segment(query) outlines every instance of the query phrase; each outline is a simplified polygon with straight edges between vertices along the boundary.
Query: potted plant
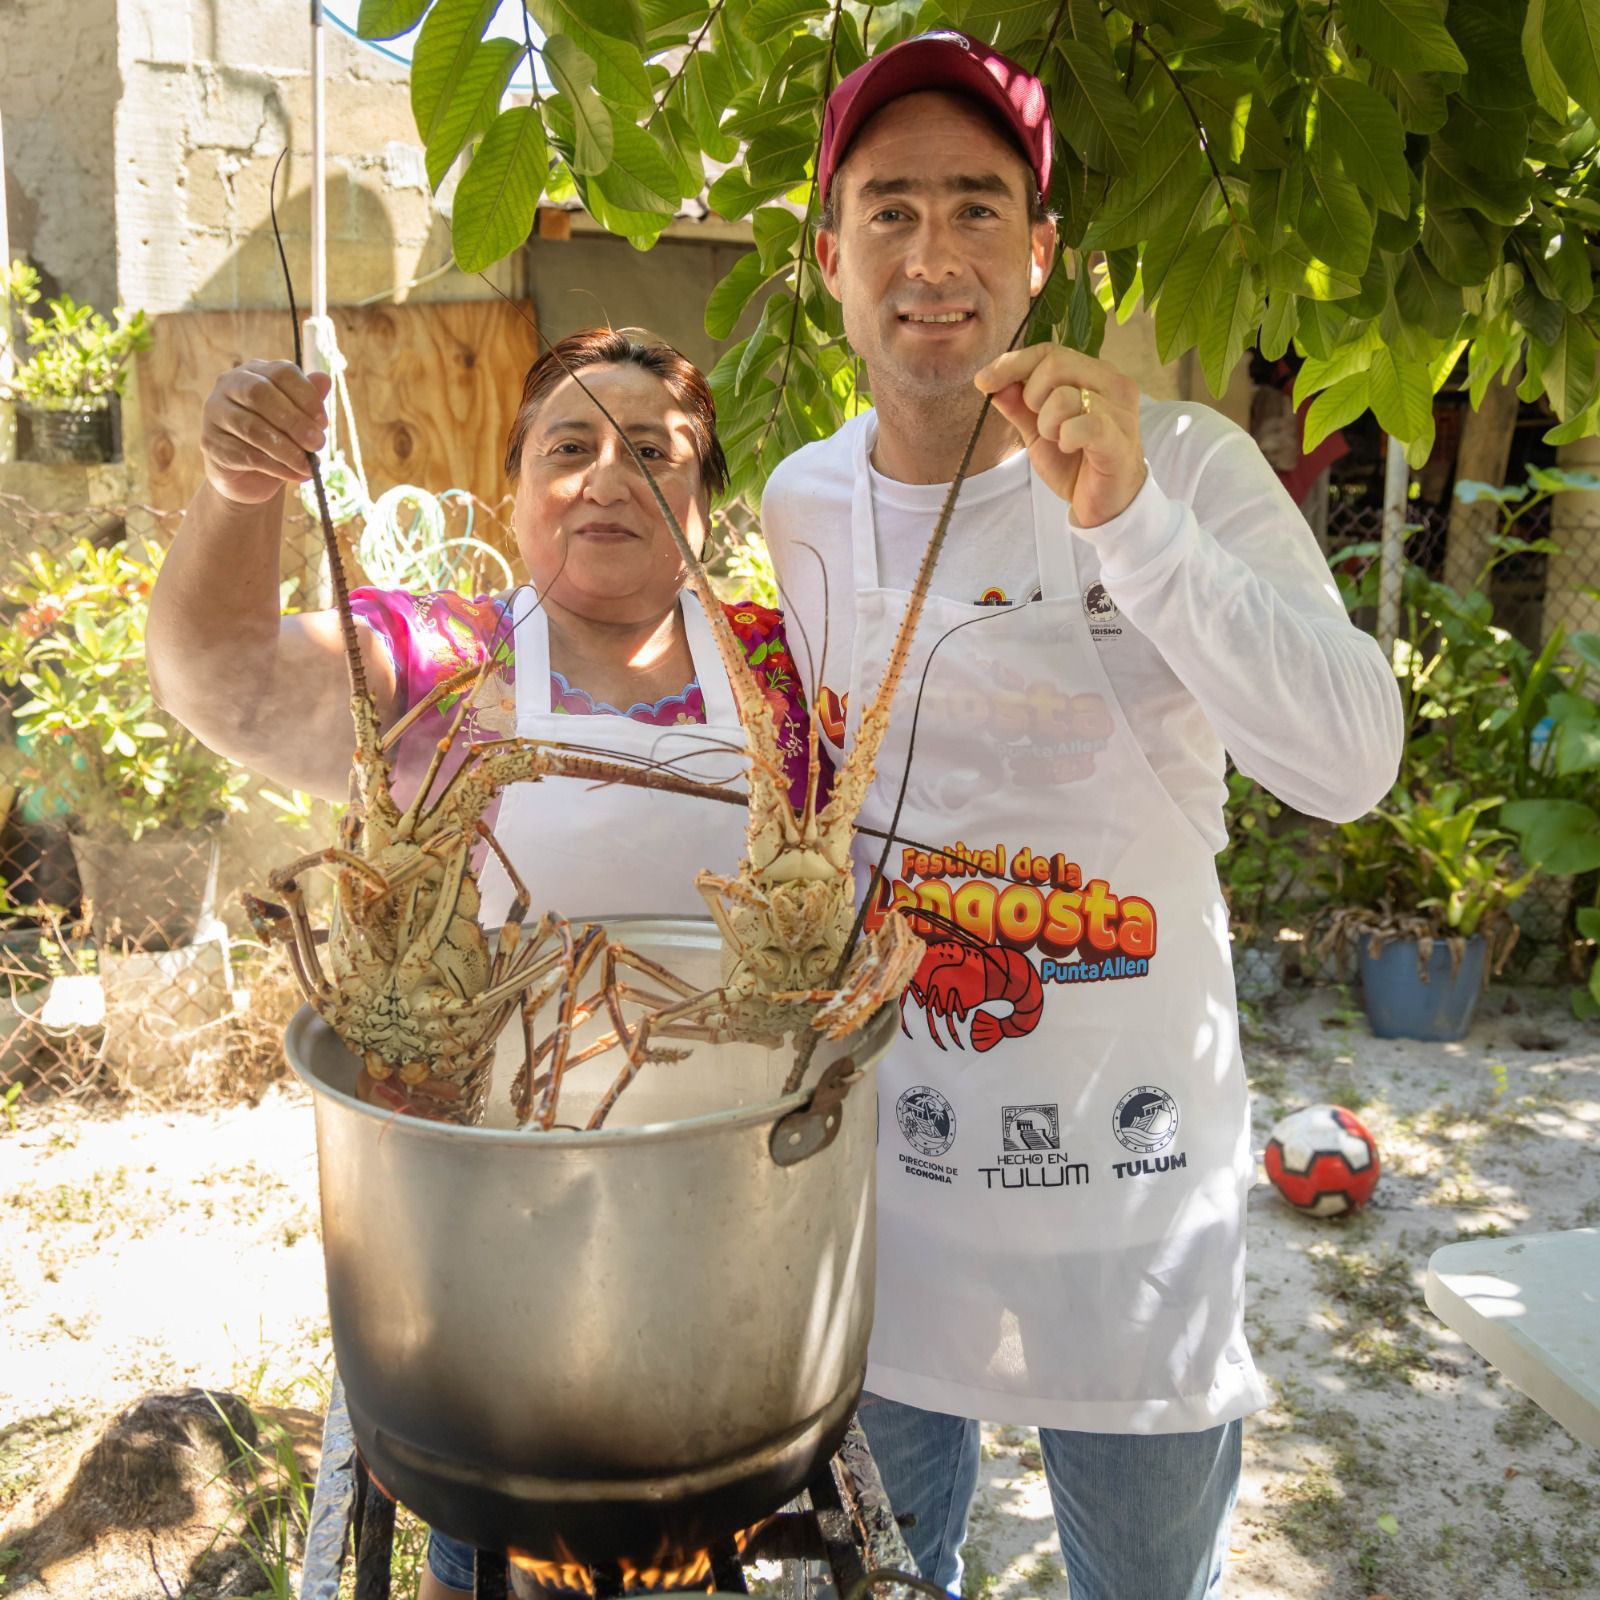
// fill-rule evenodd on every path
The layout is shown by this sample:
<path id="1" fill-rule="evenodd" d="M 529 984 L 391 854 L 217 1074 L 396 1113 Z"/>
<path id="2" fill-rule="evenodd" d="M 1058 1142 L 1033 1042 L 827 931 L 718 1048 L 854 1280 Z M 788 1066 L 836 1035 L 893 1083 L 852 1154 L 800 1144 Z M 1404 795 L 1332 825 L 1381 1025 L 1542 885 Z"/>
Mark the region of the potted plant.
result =
<path id="1" fill-rule="evenodd" d="M 0 638 L 0 678 L 19 684 L 30 696 L 14 712 L 18 733 L 29 744 L 21 776 L 65 805 L 72 817 L 71 842 L 86 902 L 92 902 L 95 935 L 107 938 L 114 928 L 143 944 L 172 947 L 189 939 L 215 881 L 217 826 L 227 812 L 241 809 L 246 773 L 208 750 L 155 706 L 144 666 L 144 636 L 150 590 L 161 558 L 154 547 L 136 551 L 123 541 L 103 549 L 82 539 L 59 557 L 36 551 L 15 566 L 0 595 L 21 611 Z"/>
<path id="2" fill-rule="evenodd" d="M 1506 909 L 1526 888 L 1534 870 L 1513 877 L 1508 861 L 1513 837 L 1483 820 L 1504 802 L 1499 794 L 1467 799 L 1467 784 L 1455 779 L 1418 795 L 1399 782 L 1387 803 L 1367 817 L 1335 828 L 1326 853 L 1334 908 L 1322 946 L 1337 956 L 1345 946 L 1355 950 L 1369 1022 L 1377 1036 L 1453 1041 L 1465 1035 L 1487 975 L 1500 970 L 1519 932 Z"/>
<path id="3" fill-rule="evenodd" d="M 111 405 L 123 388 L 131 355 L 150 346 L 151 338 L 144 312 L 114 308 L 114 323 L 66 295 L 47 301 L 43 317 L 31 310 L 41 298 L 36 270 L 17 260 L 5 274 L 7 335 L 13 322 L 21 324 L 24 341 L 34 354 L 17 362 L 5 389 L 6 397 L 18 402 L 31 427 L 31 458 L 44 463 L 110 461 L 112 454 Z"/>
<path id="4" fill-rule="evenodd" d="M 1277 938 L 1287 913 L 1285 908 L 1301 879 L 1307 830 L 1304 823 L 1288 822 L 1284 805 L 1242 772 L 1235 770 L 1228 775 L 1228 797 L 1225 807 L 1229 844 L 1218 858 L 1219 879 L 1229 912 L 1236 991 L 1243 1001 L 1263 1001 L 1282 988 L 1283 954 Z"/>

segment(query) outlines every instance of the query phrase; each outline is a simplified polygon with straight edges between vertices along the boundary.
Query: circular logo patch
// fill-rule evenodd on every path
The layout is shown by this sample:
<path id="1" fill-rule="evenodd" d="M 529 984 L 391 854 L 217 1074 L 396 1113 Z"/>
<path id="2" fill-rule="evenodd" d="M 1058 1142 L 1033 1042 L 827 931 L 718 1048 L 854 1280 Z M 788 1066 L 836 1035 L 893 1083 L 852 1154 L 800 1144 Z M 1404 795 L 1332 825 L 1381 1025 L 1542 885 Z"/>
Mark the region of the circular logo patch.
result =
<path id="1" fill-rule="evenodd" d="M 915 1086 L 902 1093 L 896 1104 L 896 1116 L 903 1136 L 910 1145 L 923 1156 L 931 1157 L 943 1155 L 953 1145 L 956 1129 L 956 1119 L 950 1101 L 937 1090 L 928 1086 Z"/>
<path id="2" fill-rule="evenodd" d="M 1087 587 L 1083 595 L 1083 606 L 1088 617 L 1097 622 L 1106 623 L 1118 617 L 1118 608 L 1115 602 L 1110 596 L 1102 583 L 1094 582 Z"/>
<path id="3" fill-rule="evenodd" d="M 1173 1097 L 1158 1086 L 1144 1085 L 1129 1091 L 1118 1103 L 1113 1116 L 1113 1130 L 1118 1140 L 1127 1150 L 1140 1154 L 1151 1154 L 1163 1149 L 1174 1140 L 1178 1125 L 1178 1110 Z"/>

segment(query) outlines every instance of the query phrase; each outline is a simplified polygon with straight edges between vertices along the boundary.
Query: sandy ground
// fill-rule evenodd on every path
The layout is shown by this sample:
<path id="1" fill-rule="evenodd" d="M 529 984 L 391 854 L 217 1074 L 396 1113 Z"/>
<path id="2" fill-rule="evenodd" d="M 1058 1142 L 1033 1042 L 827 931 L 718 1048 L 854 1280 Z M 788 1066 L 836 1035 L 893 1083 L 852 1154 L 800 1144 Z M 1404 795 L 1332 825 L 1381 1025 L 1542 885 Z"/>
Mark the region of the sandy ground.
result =
<path id="1" fill-rule="evenodd" d="M 1515 1600 L 1552 1593 L 1600 1598 L 1600 1453 L 1578 1445 L 1430 1316 L 1420 1294 L 1427 1255 L 1440 1244 L 1471 1235 L 1600 1224 L 1600 1032 L 1575 1025 L 1558 994 L 1493 990 L 1469 1041 L 1456 1047 L 1375 1041 L 1338 991 L 1307 991 L 1256 1019 L 1248 1043 L 1259 1151 L 1276 1116 L 1307 1101 L 1329 1098 L 1359 1111 L 1379 1140 L 1386 1166 L 1374 1205 L 1349 1223 L 1317 1223 L 1291 1212 L 1262 1181 L 1251 1203 L 1251 1336 L 1276 1404 L 1247 1422 L 1245 1468 L 1226 1585 L 1232 1600 L 1446 1600 Z M 228 1386 L 268 1404 L 313 1400 L 329 1369 L 310 1106 L 301 1093 L 278 1087 L 256 1107 L 173 1114 L 23 1108 L 13 1131 L 0 1124 L 0 1515 L 92 1425 L 144 1390 L 189 1382 Z M 1061 1600 L 1068 1594 L 1033 1436 L 1017 1429 L 989 1429 L 968 1557 L 967 1594 L 987 1600 Z"/>

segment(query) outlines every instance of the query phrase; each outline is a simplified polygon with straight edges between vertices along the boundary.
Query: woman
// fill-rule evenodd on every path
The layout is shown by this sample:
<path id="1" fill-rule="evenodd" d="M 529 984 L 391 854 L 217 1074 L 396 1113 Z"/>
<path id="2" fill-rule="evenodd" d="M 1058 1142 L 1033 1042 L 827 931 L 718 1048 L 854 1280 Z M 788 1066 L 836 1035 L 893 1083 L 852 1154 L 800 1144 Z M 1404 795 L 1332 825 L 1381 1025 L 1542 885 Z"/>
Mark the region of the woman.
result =
<path id="1" fill-rule="evenodd" d="M 706 537 L 710 499 L 727 480 L 711 394 L 701 373 L 673 348 L 630 332 L 598 328 L 566 338 L 528 371 L 505 462 L 515 492 L 514 531 L 533 589 L 476 598 L 357 589 L 351 596 L 366 673 L 385 729 L 461 666 L 492 657 L 492 673 L 469 709 L 452 756 L 459 763 L 471 738 L 562 738 L 608 750 L 669 760 L 686 776 L 727 776 L 744 745 L 728 681 L 653 494 L 624 445 L 568 371 L 576 371 L 627 433 L 697 552 Z M 210 747 L 282 783 L 344 799 L 354 746 L 346 670 L 336 613 L 279 615 L 279 560 L 285 486 L 308 478 L 304 452 L 323 444 L 328 380 L 281 362 L 250 362 L 223 375 L 206 403 L 201 440 L 207 475 L 167 556 L 151 601 L 146 648 L 156 697 Z M 703 867 L 732 871 L 743 843 L 741 810 L 622 785 L 601 789 L 550 781 L 509 787 L 490 825 L 542 908 L 584 918 L 608 913 L 703 914 L 693 877 Z M 804 711 L 777 612 L 746 604 L 726 608 L 772 706 L 797 801 L 805 783 Z M 394 759 L 396 797 L 408 799 L 458 706 L 430 710 L 402 735 Z M 472 1590 L 471 1550 L 435 1535 L 421 1600 Z M 511 896 L 504 871 L 491 859 L 482 874 L 484 926 L 504 917 Z"/>

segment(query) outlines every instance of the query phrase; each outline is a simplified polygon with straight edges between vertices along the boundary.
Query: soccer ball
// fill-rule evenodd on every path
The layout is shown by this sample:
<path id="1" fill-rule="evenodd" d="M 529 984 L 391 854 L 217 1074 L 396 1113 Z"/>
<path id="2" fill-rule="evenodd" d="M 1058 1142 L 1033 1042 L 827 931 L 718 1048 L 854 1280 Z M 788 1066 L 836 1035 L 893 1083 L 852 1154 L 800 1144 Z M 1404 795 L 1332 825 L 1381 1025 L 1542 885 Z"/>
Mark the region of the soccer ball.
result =
<path id="1" fill-rule="evenodd" d="M 1378 1182 L 1380 1163 L 1376 1144 L 1362 1123 L 1347 1109 L 1323 1104 L 1302 1108 L 1283 1118 L 1274 1128 L 1265 1153 L 1266 1172 L 1276 1188 L 1295 1207 L 1317 1217 L 1334 1217 L 1357 1210 L 1369 1200 Z"/>

